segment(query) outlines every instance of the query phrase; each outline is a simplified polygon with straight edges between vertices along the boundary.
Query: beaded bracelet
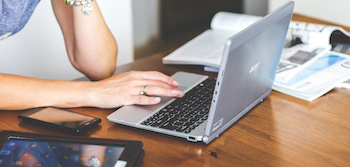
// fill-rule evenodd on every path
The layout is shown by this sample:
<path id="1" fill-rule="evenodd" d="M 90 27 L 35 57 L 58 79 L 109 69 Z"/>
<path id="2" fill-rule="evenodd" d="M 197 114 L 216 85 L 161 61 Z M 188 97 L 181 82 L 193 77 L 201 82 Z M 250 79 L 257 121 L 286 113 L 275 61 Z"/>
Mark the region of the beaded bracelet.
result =
<path id="1" fill-rule="evenodd" d="M 94 0 L 77 1 L 71 0 L 65 0 L 65 3 L 68 5 L 80 6 L 81 4 L 82 8 L 82 12 L 86 15 L 90 15 L 92 12 L 93 11 L 91 5 L 90 7 L 90 3 Z"/>

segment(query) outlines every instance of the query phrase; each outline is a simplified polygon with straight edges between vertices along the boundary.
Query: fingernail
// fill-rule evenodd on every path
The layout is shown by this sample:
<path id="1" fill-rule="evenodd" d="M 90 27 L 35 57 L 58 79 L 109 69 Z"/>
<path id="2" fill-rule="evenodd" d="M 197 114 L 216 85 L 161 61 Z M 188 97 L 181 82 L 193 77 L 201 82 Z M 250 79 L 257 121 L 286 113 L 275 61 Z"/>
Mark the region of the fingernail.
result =
<path id="1" fill-rule="evenodd" d="M 179 86 L 179 83 L 177 81 L 173 81 L 173 83 L 175 86 Z"/>
<path id="2" fill-rule="evenodd" d="M 161 100 L 161 98 L 157 97 L 153 99 L 155 102 L 160 102 Z"/>
<path id="3" fill-rule="evenodd" d="M 181 91 L 177 90 L 171 90 L 171 93 L 177 95 L 183 96 L 185 94 Z"/>

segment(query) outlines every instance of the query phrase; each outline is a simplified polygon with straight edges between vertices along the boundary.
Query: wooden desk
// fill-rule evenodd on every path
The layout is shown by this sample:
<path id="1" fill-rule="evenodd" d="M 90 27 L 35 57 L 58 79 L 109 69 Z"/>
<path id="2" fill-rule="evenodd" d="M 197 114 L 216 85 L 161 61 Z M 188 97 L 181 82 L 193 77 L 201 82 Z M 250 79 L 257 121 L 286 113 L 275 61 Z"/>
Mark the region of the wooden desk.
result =
<path id="1" fill-rule="evenodd" d="M 262 103 L 253 109 L 218 138 L 208 145 L 201 143 L 194 143 L 178 138 L 123 126 L 109 122 L 105 117 L 114 111 L 110 109 L 80 108 L 72 110 L 102 118 L 102 124 L 82 136 L 88 137 L 135 140 L 140 140 L 144 143 L 145 155 L 141 166 L 259 166 L 350 166 L 350 90 L 344 89 L 335 89 L 325 95 L 311 102 L 304 101 L 275 91 Z M 118 68 L 117 73 L 133 70 L 158 70 L 170 75 L 180 70 L 215 76 L 215 73 L 203 72 L 202 67 L 177 66 L 163 65 L 160 60 L 167 53 L 155 55 Z M 0 111 L 0 130 L 12 130 L 54 135 L 67 135 L 23 122 L 16 117 L 25 111 Z M 304 17 L 297 15 L 298 19 L 302 21 Z"/>

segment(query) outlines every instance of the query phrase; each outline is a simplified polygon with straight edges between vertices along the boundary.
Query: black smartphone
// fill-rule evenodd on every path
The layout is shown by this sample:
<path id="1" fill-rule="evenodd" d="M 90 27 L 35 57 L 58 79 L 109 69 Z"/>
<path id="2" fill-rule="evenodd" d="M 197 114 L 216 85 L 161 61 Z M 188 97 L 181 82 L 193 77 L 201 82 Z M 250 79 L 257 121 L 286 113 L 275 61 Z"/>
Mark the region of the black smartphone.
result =
<path id="1" fill-rule="evenodd" d="M 74 112 L 62 109 L 55 108 L 51 107 L 46 107 L 44 108 L 37 108 L 29 110 L 26 112 L 18 116 L 18 118 L 25 120 L 25 121 L 41 125 L 71 133 L 79 133 L 84 132 L 89 129 L 95 126 L 102 121 L 100 120 L 102 119 L 94 117 Z"/>

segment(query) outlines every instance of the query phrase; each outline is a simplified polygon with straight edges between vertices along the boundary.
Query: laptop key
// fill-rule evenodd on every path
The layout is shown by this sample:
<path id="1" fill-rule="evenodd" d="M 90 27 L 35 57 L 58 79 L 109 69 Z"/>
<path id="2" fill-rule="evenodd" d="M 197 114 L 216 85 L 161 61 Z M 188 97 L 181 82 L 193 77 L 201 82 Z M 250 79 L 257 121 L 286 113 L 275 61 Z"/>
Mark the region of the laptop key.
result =
<path id="1" fill-rule="evenodd" d="M 161 128 L 162 128 L 170 130 L 174 130 L 178 128 L 178 126 L 174 126 L 172 123 L 168 122 L 165 123 L 158 127 Z"/>
<path id="2" fill-rule="evenodd" d="M 176 121 L 173 123 L 173 126 L 177 126 L 178 127 L 184 124 L 184 122 Z"/>
<path id="3" fill-rule="evenodd" d="M 189 133 L 207 119 L 212 97 L 212 93 L 215 85 L 216 79 L 212 78 L 208 78 L 200 84 L 185 94 L 183 98 L 176 99 L 174 102 L 160 110 L 160 111 L 153 116 L 142 123 L 144 125 L 172 130 L 180 132 Z"/>

